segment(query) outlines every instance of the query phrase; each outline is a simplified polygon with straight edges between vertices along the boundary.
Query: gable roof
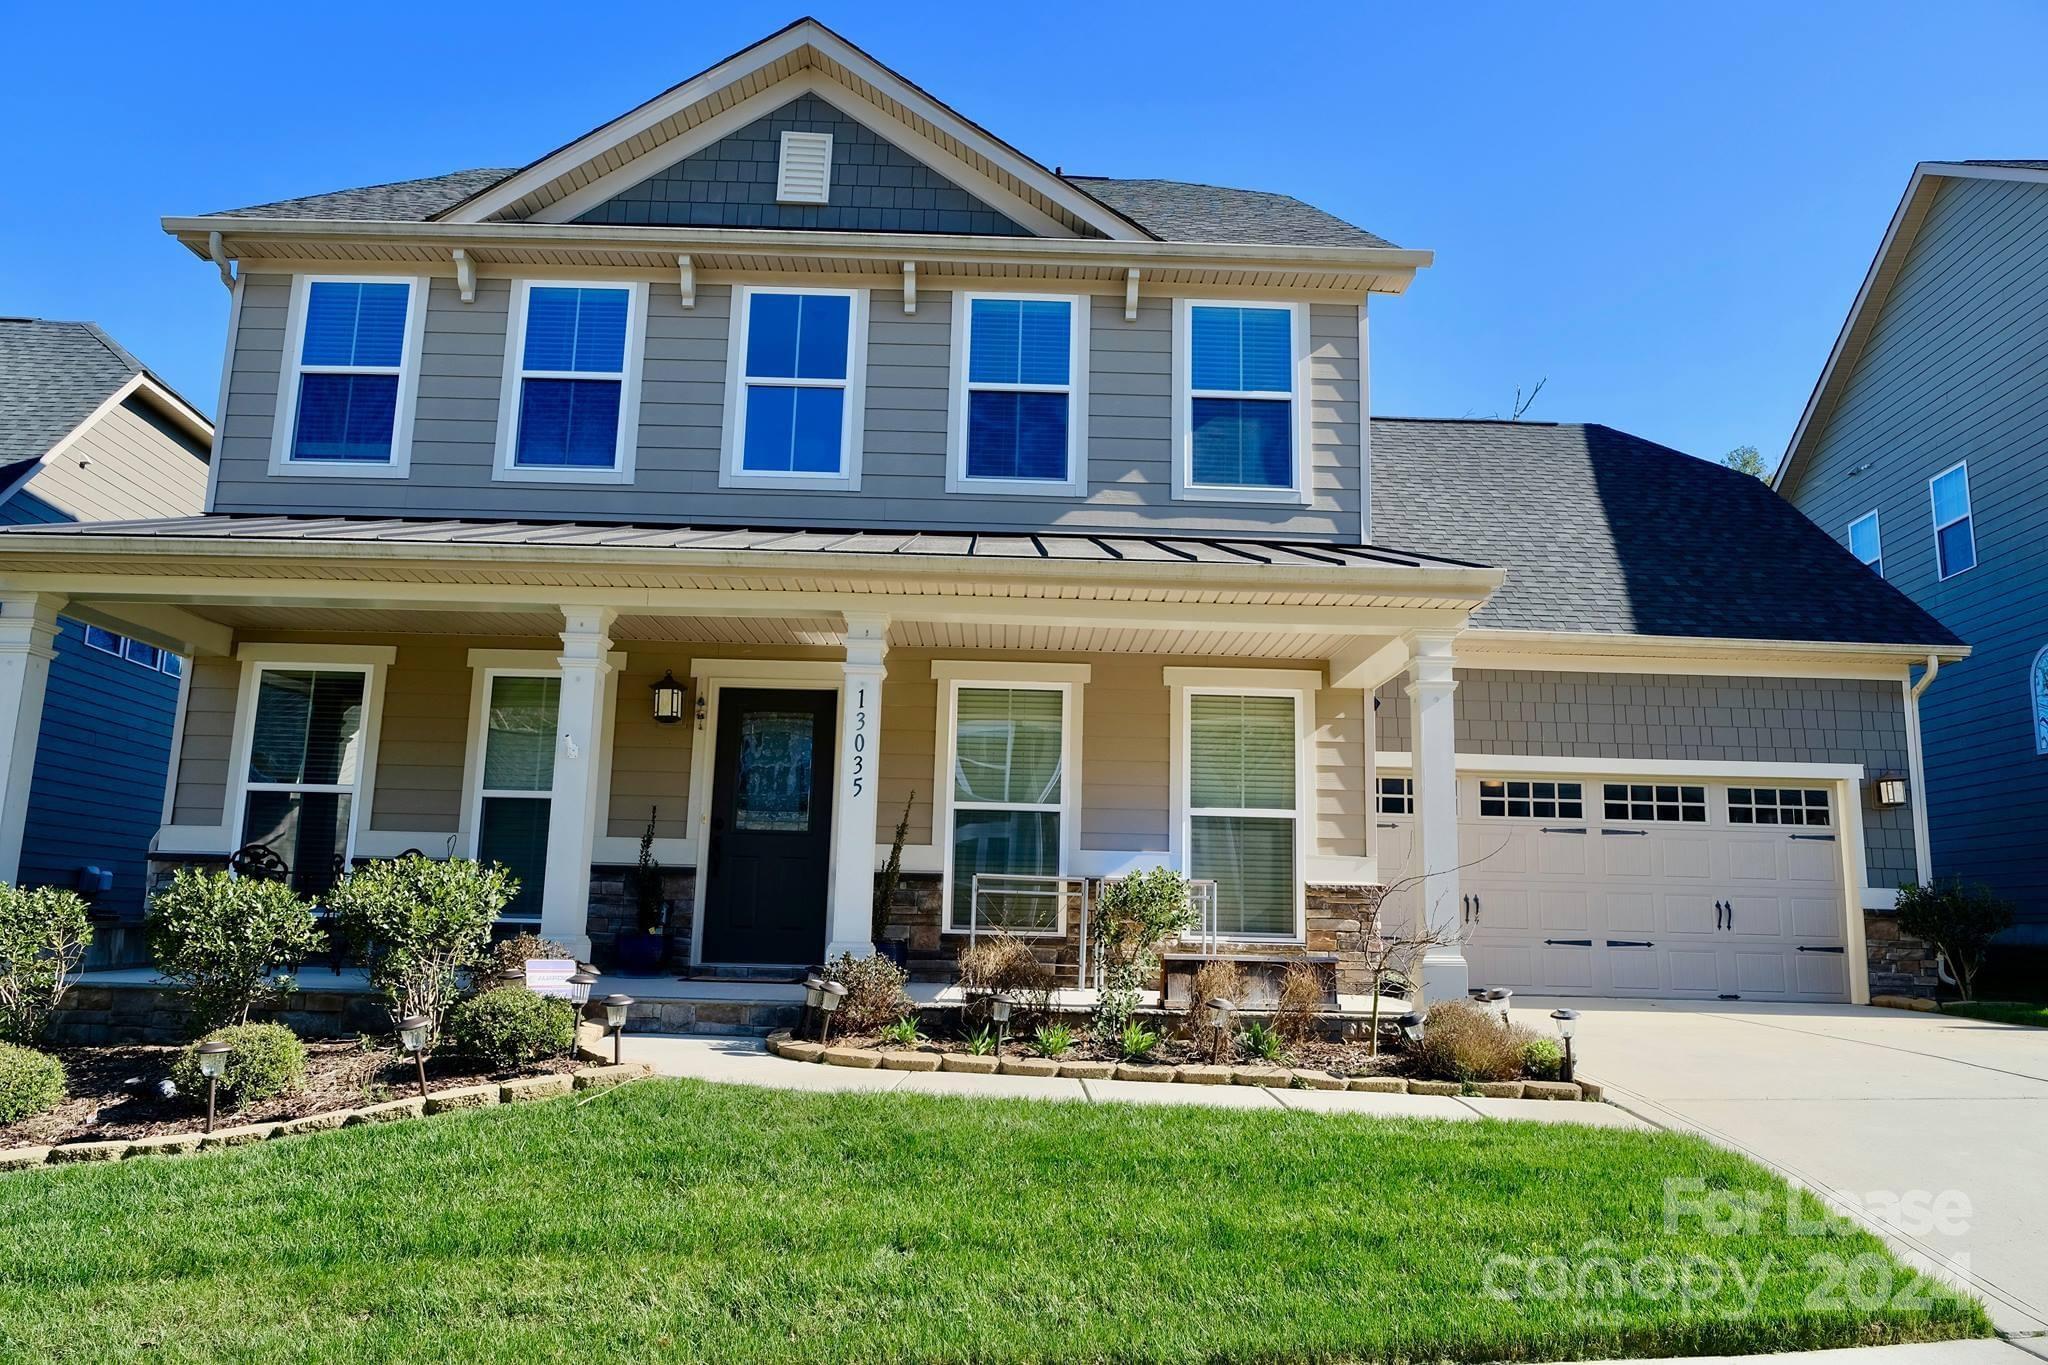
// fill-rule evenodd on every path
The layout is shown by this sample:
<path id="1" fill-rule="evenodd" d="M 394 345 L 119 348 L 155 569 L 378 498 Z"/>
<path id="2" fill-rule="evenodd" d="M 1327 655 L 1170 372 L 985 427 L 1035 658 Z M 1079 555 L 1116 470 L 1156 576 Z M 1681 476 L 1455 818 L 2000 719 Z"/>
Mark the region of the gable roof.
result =
<path id="1" fill-rule="evenodd" d="M 142 364 L 92 323 L 18 318 L 0 318 L 0 460 L 11 464 L 38 459 L 80 425 L 136 376 L 147 372 Z"/>
<path id="2" fill-rule="evenodd" d="M 1403 552 L 1463 555 L 1508 570 L 1507 583 L 1472 619 L 1478 627 L 1551 632 L 1956 648 L 1957 637 L 1757 479 L 1603 425 L 1498 421 L 1376 418 L 1372 420 L 1372 516 L 1374 544 Z"/>
<path id="3" fill-rule="evenodd" d="M 1852 377 L 1943 181 L 1953 179 L 1984 178 L 2048 182 L 2048 160 L 2021 159 L 1918 163 L 1894 213 L 1772 479 L 1772 487 L 1789 496 Z"/>

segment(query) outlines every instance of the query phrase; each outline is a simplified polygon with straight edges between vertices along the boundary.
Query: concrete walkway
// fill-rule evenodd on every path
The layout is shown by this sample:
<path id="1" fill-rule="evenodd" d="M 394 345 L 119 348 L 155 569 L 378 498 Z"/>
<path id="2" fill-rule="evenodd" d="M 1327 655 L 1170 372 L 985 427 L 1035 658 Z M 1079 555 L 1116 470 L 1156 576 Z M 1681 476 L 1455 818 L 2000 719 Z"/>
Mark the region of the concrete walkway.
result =
<path id="1" fill-rule="evenodd" d="M 718 1082 L 812 1091 L 848 1091 L 1026 1098 L 1087 1102 L 1124 1102 L 1360 1114 L 1368 1116 L 1465 1120 L 1488 1118 L 1577 1123 L 1590 1126 L 1646 1129 L 1654 1126 L 1609 1105 L 1547 1101 L 1401 1095 L 1117 1081 L 932 1072 L 871 1071 L 795 1062 L 772 1056 L 753 1038 L 626 1034 L 624 1059 L 648 1063 L 660 1074 Z"/>
<path id="2" fill-rule="evenodd" d="M 1763 1365 L 1767 1362 L 1791 1362 L 1795 1365 L 2037 1365 L 2042 1357 L 2028 1351 L 2023 1344 L 1997 1339 L 1976 1340 L 1755 1355 L 1676 1358 L 1661 1358 L 1661 1365 Z M 1576 1365 L 1595 1365 L 1591 1361 Z"/>
<path id="3" fill-rule="evenodd" d="M 1884 1236 L 1912 1263 L 1946 1273 L 1983 1298 L 1996 1325 L 2048 1359 L 2048 1327 L 2048 1030 L 1870 1007 L 1749 1003 L 1600 1000 L 1518 1000 L 1517 1021 L 1548 1030 L 1548 1010 L 1563 1002 L 1580 1010 L 1578 1057 L 1583 1073 L 1605 1084 L 1608 1099 L 1661 1125 L 1695 1132 L 1753 1158 L 1825 1196 Z"/>

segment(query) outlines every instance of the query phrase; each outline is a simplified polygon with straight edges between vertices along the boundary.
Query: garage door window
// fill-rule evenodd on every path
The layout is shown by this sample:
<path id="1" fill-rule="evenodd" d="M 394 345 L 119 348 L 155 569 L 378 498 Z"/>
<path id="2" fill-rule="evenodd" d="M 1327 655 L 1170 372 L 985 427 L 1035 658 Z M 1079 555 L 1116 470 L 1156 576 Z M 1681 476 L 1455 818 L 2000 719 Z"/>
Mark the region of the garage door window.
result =
<path id="1" fill-rule="evenodd" d="M 1479 783 L 1479 812 L 1482 817 L 1504 818 L 1583 819 L 1582 784 L 1571 782 L 1483 779 Z"/>
<path id="2" fill-rule="evenodd" d="M 1707 819 L 1706 795 L 1704 786 L 1608 783 L 1603 786 L 1604 819 L 1619 821 L 1684 823 L 1705 823 Z"/>
<path id="3" fill-rule="evenodd" d="M 1826 789 L 1731 788 L 1729 792 L 1729 821 L 1737 825 L 1793 825 L 1826 827 L 1831 824 L 1829 798 Z"/>
<path id="4" fill-rule="evenodd" d="M 1412 778 L 1392 778 L 1382 777 L 1377 780 L 1377 813 L 1388 815 L 1411 815 L 1414 809 L 1413 782 Z"/>

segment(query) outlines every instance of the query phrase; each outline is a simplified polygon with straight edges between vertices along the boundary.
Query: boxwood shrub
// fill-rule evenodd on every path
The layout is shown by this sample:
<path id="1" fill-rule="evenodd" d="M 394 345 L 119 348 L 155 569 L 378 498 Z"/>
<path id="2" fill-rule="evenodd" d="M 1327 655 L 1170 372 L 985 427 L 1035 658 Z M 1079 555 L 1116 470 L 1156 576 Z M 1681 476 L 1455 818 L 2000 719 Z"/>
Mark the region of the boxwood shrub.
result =
<path id="1" fill-rule="evenodd" d="M 0 1124 L 11 1124 L 50 1110 L 63 1101 L 66 1093 L 66 1074 L 58 1058 L 29 1048 L 0 1043 Z"/>
<path id="2" fill-rule="evenodd" d="M 222 1041 L 232 1048 L 220 1093 L 238 1108 L 303 1090 L 308 1066 L 305 1045 L 284 1025 L 266 1023 L 231 1026 L 214 1030 L 186 1048 L 173 1068 L 172 1078 L 185 1095 L 203 1097 L 208 1083 L 199 1068 L 197 1048 L 201 1042 Z"/>
<path id="3" fill-rule="evenodd" d="M 461 1001 L 449 1010 L 447 1032 L 451 1044 L 461 1052 L 507 1070 L 567 1054 L 574 1045 L 576 1008 L 567 1000 L 544 996 L 520 986 L 503 986 Z"/>

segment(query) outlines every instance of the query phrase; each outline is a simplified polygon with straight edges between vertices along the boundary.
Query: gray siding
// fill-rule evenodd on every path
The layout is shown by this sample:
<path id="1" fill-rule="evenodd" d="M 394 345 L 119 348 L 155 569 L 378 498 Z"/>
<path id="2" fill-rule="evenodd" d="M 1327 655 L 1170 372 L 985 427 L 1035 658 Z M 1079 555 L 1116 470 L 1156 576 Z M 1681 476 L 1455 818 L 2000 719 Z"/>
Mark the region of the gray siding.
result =
<path id="1" fill-rule="evenodd" d="M 1460 753 L 1597 758 L 1862 764 L 1868 776 L 1907 769 L 1902 685 L 1878 681 L 1459 670 L 1455 698 L 1456 746 Z M 1915 878 L 1912 826 L 1907 809 L 1863 811 L 1870 883 L 1879 889 Z M 1398 679 L 1380 689 L 1379 736 L 1381 747 L 1396 751 L 1412 748 L 1408 700 Z"/>
<path id="2" fill-rule="evenodd" d="M 945 480 L 952 294 L 921 288 L 916 315 L 904 314 L 900 290 L 871 291 L 862 489 L 856 493 L 718 487 L 731 287 L 700 286 L 694 309 L 684 310 L 674 281 L 651 284 L 634 485 L 594 486 L 492 482 L 510 283 L 481 280 L 475 304 L 462 305 L 452 280 L 434 280 L 430 291 L 410 476 L 402 480 L 271 478 L 268 462 L 284 344 L 289 277 L 253 274 L 246 282 L 223 426 L 215 510 L 220 512 L 509 517 L 886 528 L 1237 531 L 1355 541 L 1360 522 L 1358 340 L 1355 307 L 1317 304 L 1310 309 L 1311 504 L 1306 507 L 1174 501 L 1171 496 L 1171 302 L 1145 299 L 1135 322 L 1124 322 L 1121 295 L 1096 297 L 1091 303 L 1089 491 L 1085 499 L 947 494 Z"/>
<path id="3" fill-rule="evenodd" d="M 1026 229 L 816 95 L 806 94 L 646 179 L 576 218 L 579 223 L 1025 236 Z M 827 133 L 833 136 L 827 205 L 781 204 L 775 198 L 781 133 L 787 131 Z"/>
<path id="4" fill-rule="evenodd" d="M 2048 641 L 2048 347 L 2048 184 L 1962 179 L 1940 187 L 1838 404 L 1789 495 L 1801 510 L 1846 544 L 1848 522 L 1874 509 L 1880 514 L 1885 576 L 1973 646 L 1972 658 L 1946 667 L 1921 702 L 1934 873 L 1983 882 L 2018 901 L 2023 918 L 2048 926 L 2048 860 L 2040 853 L 2040 832 L 2048 823 L 2048 757 L 2037 754 L 2029 706 L 2028 665 Z M 1946 581 L 1938 581 L 1928 487 L 1932 475 L 1968 459 L 1978 566 Z"/>

